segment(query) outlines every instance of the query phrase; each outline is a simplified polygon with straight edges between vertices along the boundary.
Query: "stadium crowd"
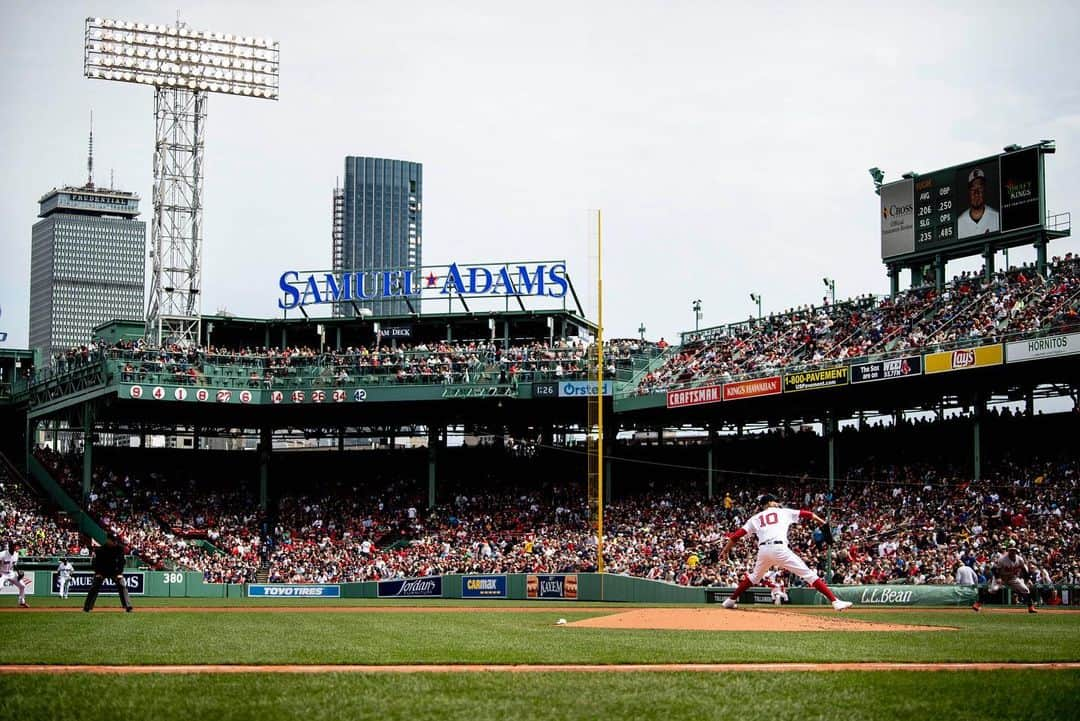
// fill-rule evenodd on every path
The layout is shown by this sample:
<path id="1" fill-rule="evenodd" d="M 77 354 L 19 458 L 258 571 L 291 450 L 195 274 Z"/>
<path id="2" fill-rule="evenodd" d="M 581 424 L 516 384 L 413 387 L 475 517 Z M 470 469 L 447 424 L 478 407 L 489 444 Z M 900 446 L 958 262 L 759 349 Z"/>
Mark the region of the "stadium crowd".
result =
<path id="1" fill-rule="evenodd" d="M 591 356 L 595 354 L 595 345 L 579 337 L 548 341 L 526 339 L 505 343 L 491 339 L 479 341 L 398 342 L 340 349 L 318 349 L 301 345 L 283 348 L 206 346 L 185 348 L 174 345 L 158 348 L 139 340 L 122 340 L 110 345 L 95 341 L 55 356 L 49 366 L 36 372 L 39 379 L 64 373 L 105 357 L 121 361 L 120 375 L 123 382 L 171 382 L 181 385 L 238 384 L 253 388 L 276 388 L 305 383 L 340 387 L 351 382 L 413 384 L 507 384 L 538 380 L 587 380 Z M 633 356 L 654 353 L 658 345 L 638 339 L 617 339 L 604 342 L 605 372 L 609 377 L 632 365 Z"/>
<path id="2" fill-rule="evenodd" d="M 56 556 L 87 555 L 89 551 L 81 542 L 78 530 L 56 514 L 49 511 L 41 501 L 31 493 L 29 489 L 7 472 L 6 467 L 0 462 L 0 542 L 9 540 L 15 543 L 22 556 Z"/>
<path id="3" fill-rule="evenodd" d="M 696 492 L 671 490 L 659 483 L 609 504 L 605 512 L 605 564 L 608 571 L 688 585 L 734 585 L 752 564 L 755 548 L 741 543 L 725 564 L 716 557 L 725 534 L 739 527 L 757 508 L 756 498 L 763 490 L 778 491 L 787 504 L 830 515 L 838 541 L 827 548 L 815 528 L 792 528 L 791 546 L 833 583 L 953 583 L 958 564 L 971 565 L 982 582 L 989 578 L 989 564 L 1007 540 L 1015 540 L 1034 569 L 1036 583 L 1080 583 L 1080 537 L 1076 520 L 1080 501 L 1080 460 L 1002 461 L 976 483 L 942 463 L 868 463 L 852 467 L 830 497 L 822 480 L 803 477 L 775 480 L 727 475 L 722 490 L 710 502 Z M 423 490 L 416 482 L 394 481 L 358 489 L 346 483 L 306 483 L 302 493 L 288 491 L 279 499 L 274 520 L 265 523 L 250 493 L 214 490 L 212 484 L 149 474 L 145 480 L 98 468 L 89 505 L 91 513 L 119 533 L 139 557 L 151 567 L 199 570 L 209 582 L 254 581 L 261 567 L 268 581 L 333 583 L 454 573 L 583 572 L 595 569 L 596 549 L 580 487 L 548 483 L 535 487 L 489 486 L 451 490 L 448 502 L 429 510 L 422 505 Z M 39 553 L 66 551 L 72 539 L 66 539 L 54 548 L 34 547 Z"/>
<path id="4" fill-rule="evenodd" d="M 862 297 L 834 304 L 825 298 L 819 306 L 807 306 L 693 335 L 684 346 L 672 349 L 667 359 L 641 379 L 637 393 L 664 392 L 673 387 L 706 384 L 748 375 L 909 350 L 915 352 L 941 346 L 1004 338 L 1008 335 L 1075 328 L 1080 324 L 1080 258 L 1070 253 L 1053 261 L 1044 279 L 1028 266 L 995 273 L 988 283 L 981 274 L 963 273 L 952 280 L 941 293 L 931 286 L 915 288 L 892 298 Z"/>

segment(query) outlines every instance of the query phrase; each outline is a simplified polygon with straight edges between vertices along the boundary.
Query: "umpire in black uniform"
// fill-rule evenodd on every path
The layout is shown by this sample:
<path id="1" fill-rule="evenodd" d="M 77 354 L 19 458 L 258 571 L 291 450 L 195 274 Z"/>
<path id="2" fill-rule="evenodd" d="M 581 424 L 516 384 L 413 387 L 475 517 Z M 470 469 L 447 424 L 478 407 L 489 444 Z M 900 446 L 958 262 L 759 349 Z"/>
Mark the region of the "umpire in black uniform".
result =
<path id="1" fill-rule="evenodd" d="M 125 553 L 124 549 L 115 533 L 110 532 L 104 545 L 98 548 L 92 562 L 92 566 L 95 576 L 90 590 L 84 603 L 84 611 L 89 612 L 93 609 L 98 595 L 105 580 L 110 579 L 116 584 L 122 604 L 127 613 L 133 610 L 124 581 L 123 574 Z"/>

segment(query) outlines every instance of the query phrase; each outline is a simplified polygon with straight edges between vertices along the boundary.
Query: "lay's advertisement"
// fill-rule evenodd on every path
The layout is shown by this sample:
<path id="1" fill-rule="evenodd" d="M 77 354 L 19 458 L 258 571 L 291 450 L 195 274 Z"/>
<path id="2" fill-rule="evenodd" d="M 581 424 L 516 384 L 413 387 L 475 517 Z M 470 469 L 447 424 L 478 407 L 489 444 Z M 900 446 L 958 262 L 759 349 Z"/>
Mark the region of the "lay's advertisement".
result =
<path id="1" fill-rule="evenodd" d="M 1002 343 L 973 348 L 960 349 L 929 354 L 924 356 L 924 374 L 934 374 L 983 367 L 1002 365 L 1004 356 Z"/>

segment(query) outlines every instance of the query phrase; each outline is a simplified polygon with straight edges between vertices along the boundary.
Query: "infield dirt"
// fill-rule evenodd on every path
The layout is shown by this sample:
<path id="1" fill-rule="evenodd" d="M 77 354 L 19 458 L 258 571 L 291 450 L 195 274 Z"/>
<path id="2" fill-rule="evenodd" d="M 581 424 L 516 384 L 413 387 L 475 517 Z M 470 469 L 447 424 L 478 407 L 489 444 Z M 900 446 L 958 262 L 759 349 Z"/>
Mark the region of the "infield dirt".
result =
<path id="1" fill-rule="evenodd" d="M 567 625 L 573 627 L 605 628 L 612 629 L 723 631 L 790 631 L 869 632 L 896 631 L 936 631 L 957 630 L 950 627 L 910 625 L 871 622 L 834 615 L 830 616 L 773 610 L 734 610 L 706 608 L 646 608 L 581 620 Z"/>

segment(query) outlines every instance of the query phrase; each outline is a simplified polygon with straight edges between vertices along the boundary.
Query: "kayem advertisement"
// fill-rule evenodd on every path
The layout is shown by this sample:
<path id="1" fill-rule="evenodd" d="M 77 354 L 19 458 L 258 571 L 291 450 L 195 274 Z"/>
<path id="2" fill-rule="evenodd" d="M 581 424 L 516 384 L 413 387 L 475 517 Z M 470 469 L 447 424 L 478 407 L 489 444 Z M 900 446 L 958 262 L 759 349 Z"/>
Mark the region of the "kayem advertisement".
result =
<path id="1" fill-rule="evenodd" d="M 538 575 L 528 575 L 526 579 L 526 597 L 534 599 L 577 599 L 578 593 L 578 578 L 577 574 Z"/>
<path id="2" fill-rule="evenodd" d="M 934 353 L 924 356 L 925 374 L 931 374 L 1001 365 L 1004 356 L 1002 343 L 992 345 Z"/>

